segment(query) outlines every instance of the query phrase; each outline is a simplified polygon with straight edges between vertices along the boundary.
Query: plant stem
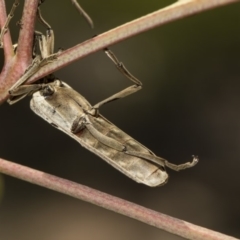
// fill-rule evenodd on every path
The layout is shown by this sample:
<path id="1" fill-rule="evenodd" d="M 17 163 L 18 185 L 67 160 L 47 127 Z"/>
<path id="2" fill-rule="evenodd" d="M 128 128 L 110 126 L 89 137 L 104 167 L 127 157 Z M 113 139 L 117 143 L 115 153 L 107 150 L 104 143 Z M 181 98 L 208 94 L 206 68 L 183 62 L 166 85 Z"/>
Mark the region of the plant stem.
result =
<path id="1" fill-rule="evenodd" d="M 32 59 L 33 44 L 34 30 L 36 17 L 36 13 L 39 1 L 40 0 L 25 0 L 25 2 L 23 10 L 23 14 L 21 22 L 22 22 L 23 26 L 21 26 L 18 42 L 18 46 L 16 56 L 16 61 L 23 64 L 25 69 L 31 63 Z"/>
<path id="2" fill-rule="evenodd" d="M 36 170 L 0 158 L 0 172 L 25 181 L 45 187 L 56 191 L 99 206 L 105 208 L 140 221 L 158 228 L 188 239 L 201 240 L 234 240 L 235 238 L 198 226 L 166 215 L 146 208 L 141 206 L 96 190 L 83 185 Z"/>
<path id="3" fill-rule="evenodd" d="M 0 77 L 0 104 L 8 98 L 8 91 L 14 83 L 16 83 L 21 76 L 23 75 L 27 68 L 32 62 L 33 41 L 35 21 L 36 17 L 36 13 L 39 1 L 40 0 L 25 0 L 23 12 L 23 16 L 21 21 L 21 25 L 16 56 L 13 50 L 13 48 L 9 30 L 5 33 L 3 38 L 5 61 Z M 5 4 L 3 0 L 0 0 L 0 25 L 5 24 L 4 18 L 6 22 L 6 12 L 4 16 Z"/>
<path id="4" fill-rule="evenodd" d="M 3 42 L 4 56 L 5 63 L 11 59 L 13 55 L 13 51 L 12 42 L 10 34 L 10 30 L 8 28 L 8 31 L 4 34 L 3 38 Z M 1 29 L 2 29 L 7 19 L 6 9 L 5 2 L 4 0 L 0 0 L 0 25 Z"/>
<path id="5" fill-rule="evenodd" d="M 137 19 L 127 23 L 93 38 L 75 46 L 65 51 L 60 54 L 57 60 L 44 66 L 33 76 L 29 79 L 28 83 L 33 82 L 49 74 L 54 72 L 59 69 L 85 56 L 90 54 L 128 38 L 161 25 L 165 24 L 172 21 L 192 15 L 213 8 L 232 3 L 240 1 L 238 0 L 183 0 L 164 8 L 159 10 Z"/>

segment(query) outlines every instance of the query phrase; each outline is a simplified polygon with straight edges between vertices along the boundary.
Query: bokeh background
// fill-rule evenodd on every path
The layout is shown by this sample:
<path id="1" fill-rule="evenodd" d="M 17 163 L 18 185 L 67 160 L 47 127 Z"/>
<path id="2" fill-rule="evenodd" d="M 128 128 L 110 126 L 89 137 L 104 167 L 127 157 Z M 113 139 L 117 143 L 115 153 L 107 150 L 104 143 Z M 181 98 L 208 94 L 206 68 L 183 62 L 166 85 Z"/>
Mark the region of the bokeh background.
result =
<path id="1" fill-rule="evenodd" d="M 123 130 L 151 149 L 155 153 L 175 163 L 180 163 L 190 160 L 192 154 L 199 155 L 200 161 L 196 167 L 177 173 L 169 170 L 170 178 L 167 185 L 157 188 L 150 188 L 136 183 L 111 167 L 98 157 L 84 149 L 76 142 L 41 119 L 29 109 L 30 97 L 11 107 L 5 103 L 0 107 L 0 151 L 2 157 L 18 163 L 80 183 L 198 225 L 240 238 L 240 93 L 240 4 L 236 3 L 176 21 L 126 40 L 111 47 L 120 60 L 143 82 L 143 90 L 124 99 L 111 103 L 101 108 L 101 113 Z M 112 212 L 52 191 L 2 174 L 1 178 L 0 227 L 0 240 L 33 240 L 124 239 L 154 240 L 159 239 L 176 240 L 181 238 Z M 168 0 L 129 1 L 89 0 L 81 0 L 81 4 L 95 22 L 95 29 L 91 30 L 69 1 L 47 0 L 42 6 L 42 14 L 55 30 L 56 38 L 55 49 L 61 48 L 66 49 L 89 38 L 175 2 Z M 75 62 L 55 74 L 85 96 L 93 104 L 132 84 L 120 74 L 102 51 Z M 20 6 L 11 24 L 13 38 L 16 42 L 19 29 L 15 24 L 21 17 L 22 6 Z M 8 12 L 14 1 L 7 1 Z M 41 26 L 37 25 L 38 30 L 45 31 Z M 3 62 L 1 53 L 1 66 Z"/>

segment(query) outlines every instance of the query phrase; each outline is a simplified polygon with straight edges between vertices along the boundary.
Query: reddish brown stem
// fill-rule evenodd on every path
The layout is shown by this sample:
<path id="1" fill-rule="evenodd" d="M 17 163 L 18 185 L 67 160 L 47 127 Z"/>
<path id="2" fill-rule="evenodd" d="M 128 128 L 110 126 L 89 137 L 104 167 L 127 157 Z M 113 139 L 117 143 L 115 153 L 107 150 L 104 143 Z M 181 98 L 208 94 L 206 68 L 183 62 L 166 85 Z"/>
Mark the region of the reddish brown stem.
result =
<path id="1" fill-rule="evenodd" d="M 39 1 L 40 0 L 25 0 L 22 19 L 21 20 L 22 25 L 20 31 L 18 42 L 18 46 L 16 56 L 17 63 L 18 62 L 24 65 L 25 69 L 31 63 L 32 59 L 32 52 L 33 40 L 35 23 L 36 17 L 36 13 Z"/>
<path id="2" fill-rule="evenodd" d="M 29 83 L 37 80 L 83 57 L 111 45 L 140 33 L 175 20 L 198 13 L 216 7 L 235 2 L 240 0 L 183 0 L 164 8 L 159 10 L 137 19 L 113 29 L 83 43 L 77 45 L 61 53 L 57 60 L 41 68 L 34 76 L 30 78 Z"/>
<path id="3" fill-rule="evenodd" d="M 5 54 L 5 63 L 2 72 L 0 76 L 0 103 L 7 99 L 8 95 L 8 91 L 14 83 L 18 81 L 19 78 L 23 75 L 27 68 L 32 62 L 32 51 L 34 31 L 37 7 L 38 7 L 39 0 L 25 0 L 25 2 L 21 24 L 22 24 L 20 31 L 17 52 L 14 56 L 12 45 L 11 44 L 11 54 L 9 50 Z M 8 45 L 5 46 L 5 41 L 4 44 L 4 48 L 10 49 L 10 46 Z M 5 34 L 4 39 L 9 35 L 9 31 Z M 0 4 L 1 2 L 3 8 L 3 0 L 0 0 Z M 10 44 L 11 42 L 7 43 Z"/>
<path id="4" fill-rule="evenodd" d="M 93 189 L 83 185 L 36 170 L 11 162 L 0 158 L 0 172 L 29 182 L 35 184 L 54 190 L 81 200 L 86 201 L 121 214 L 127 216 L 169 232 L 183 237 L 187 239 L 202 240 L 236 240 L 236 238 L 232 237 L 198 226 L 176 218 L 171 217 L 166 215 L 146 208 L 141 206 Z"/>
<path id="5" fill-rule="evenodd" d="M 85 56 L 109 46 L 132 36 L 177 19 L 181 18 L 219 6 L 239 1 L 240 0 L 181 0 L 176 3 L 128 23 L 107 32 L 67 50 L 60 54 L 57 60 L 43 67 L 29 79 L 28 83 L 33 82 Z M 0 77 L 0 103 L 7 99 L 8 95 L 8 90 L 22 75 L 31 61 L 31 56 L 34 24 L 36 15 L 38 0 L 25 0 L 25 4 L 22 22 L 24 24 L 23 28 L 20 32 L 18 53 L 17 54 L 17 58 L 13 58 L 13 60 L 8 62 L 8 67 L 5 66 Z M 3 5 L 3 0 L 0 1 Z"/>
<path id="6" fill-rule="evenodd" d="M 13 56 L 13 51 L 12 42 L 10 34 L 10 30 L 8 28 L 8 31 L 4 34 L 3 38 L 3 42 L 4 56 L 5 63 L 10 60 Z M 6 21 L 7 17 L 5 2 L 4 0 L 0 0 L 0 27 L 2 28 L 4 25 Z"/>

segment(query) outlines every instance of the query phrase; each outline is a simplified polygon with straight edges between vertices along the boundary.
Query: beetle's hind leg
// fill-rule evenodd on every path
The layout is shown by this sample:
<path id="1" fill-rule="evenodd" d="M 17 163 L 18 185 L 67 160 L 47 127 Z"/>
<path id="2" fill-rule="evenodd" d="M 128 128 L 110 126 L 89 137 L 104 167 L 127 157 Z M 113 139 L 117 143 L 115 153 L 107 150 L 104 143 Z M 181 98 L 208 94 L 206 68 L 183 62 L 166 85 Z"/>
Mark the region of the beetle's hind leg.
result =
<path id="1" fill-rule="evenodd" d="M 89 112 L 93 115 L 97 115 L 98 111 L 99 108 L 103 105 L 110 102 L 118 99 L 123 98 L 138 91 L 142 88 L 142 82 L 132 75 L 127 69 L 122 62 L 119 61 L 112 51 L 107 48 L 104 49 L 104 50 L 107 55 L 113 62 L 119 71 L 130 80 L 135 84 L 119 92 L 100 102 L 93 106 L 93 110 Z"/>
<path id="2" fill-rule="evenodd" d="M 181 164 L 178 165 L 171 163 L 167 161 L 165 161 L 165 166 L 175 171 L 178 171 L 183 170 L 187 168 L 193 167 L 194 166 L 198 163 L 199 159 L 197 156 L 193 156 L 193 158 L 192 162 L 188 162 Z"/>
<path id="3" fill-rule="evenodd" d="M 193 158 L 192 162 L 188 162 L 181 164 L 177 165 L 169 162 L 167 160 L 160 157 L 148 154 L 145 154 L 140 152 L 130 151 L 126 150 L 125 153 L 129 155 L 135 156 L 146 160 L 154 163 L 158 165 L 159 166 L 165 167 L 165 166 L 175 171 L 178 171 L 183 170 L 187 168 L 190 168 L 194 166 L 198 163 L 198 158 L 197 156 L 193 156 Z"/>
<path id="4" fill-rule="evenodd" d="M 95 124 L 88 115 L 81 115 L 83 116 L 78 116 L 73 122 L 72 124 L 71 131 L 75 134 L 82 130 L 82 129 L 86 127 L 91 134 L 100 142 L 105 145 L 111 148 L 120 152 L 124 152 L 125 154 L 129 155 L 146 160 L 155 164 L 163 170 L 167 167 L 173 170 L 178 171 L 195 166 L 196 165 L 198 161 L 198 157 L 197 156 L 193 156 L 193 158 L 192 162 L 188 162 L 181 164 L 177 165 L 169 162 L 167 160 L 157 156 L 151 154 L 143 153 L 142 152 L 129 150 L 129 146 L 123 144 L 115 139 L 105 135 L 100 132 L 96 129 Z"/>

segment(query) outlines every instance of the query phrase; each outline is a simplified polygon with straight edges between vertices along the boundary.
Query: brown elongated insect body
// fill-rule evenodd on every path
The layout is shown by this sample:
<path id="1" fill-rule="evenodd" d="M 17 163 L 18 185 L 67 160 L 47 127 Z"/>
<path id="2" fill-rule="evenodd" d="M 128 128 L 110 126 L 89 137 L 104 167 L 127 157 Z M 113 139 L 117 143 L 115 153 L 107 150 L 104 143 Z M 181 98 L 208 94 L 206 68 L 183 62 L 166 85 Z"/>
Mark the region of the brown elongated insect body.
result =
<path id="1" fill-rule="evenodd" d="M 50 75 L 38 82 L 38 84 L 27 85 L 23 85 L 29 78 L 45 65 L 57 59 L 58 53 L 54 54 L 54 33 L 50 26 L 43 18 L 41 14 L 40 8 L 38 8 L 37 15 L 41 23 L 47 28 L 46 36 L 39 32 L 35 32 L 35 40 L 39 45 L 40 54 L 36 54 L 36 43 L 33 47 L 33 53 L 34 59 L 24 74 L 9 90 L 10 96 L 8 100 L 9 104 L 13 104 L 25 97 L 32 94 L 31 108 L 34 112 L 55 127 L 64 132 L 77 141 L 84 147 L 96 154 L 121 172 L 137 182 L 153 187 L 162 185 L 166 183 L 168 178 L 165 167 L 178 171 L 194 166 L 198 162 L 198 158 L 194 157 L 192 162 L 188 162 L 178 165 L 173 164 L 162 158 L 157 156 L 144 146 L 125 133 L 99 114 L 99 108 L 103 105 L 114 100 L 125 97 L 136 92 L 142 88 L 142 83 L 128 71 L 126 67 L 117 58 L 108 48 L 104 49 L 105 52 L 121 73 L 134 83 L 133 85 L 116 93 L 93 106 L 81 95 L 65 83 L 58 80 Z M 84 11 L 78 3 L 74 0 L 72 1 L 77 8 L 84 16 L 91 26 L 93 26 L 91 19 Z"/>
<path id="2" fill-rule="evenodd" d="M 95 116 L 91 114 L 92 107 L 88 101 L 81 95 L 65 83 L 55 79 L 54 83 L 50 83 L 42 87 L 42 89 L 34 93 L 30 105 L 31 109 L 38 115 L 51 124 L 67 134 L 78 142 L 83 146 L 103 159 L 108 163 L 123 173 L 137 182 L 153 187 L 162 185 L 166 183 L 168 178 L 165 168 L 169 164 L 166 160 L 156 156 L 151 151 L 114 125 L 105 118 L 99 114 Z M 192 163 L 184 163 L 185 167 L 178 169 L 179 170 L 189 167 L 191 167 L 197 163 L 197 159 L 196 157 Z"/>

